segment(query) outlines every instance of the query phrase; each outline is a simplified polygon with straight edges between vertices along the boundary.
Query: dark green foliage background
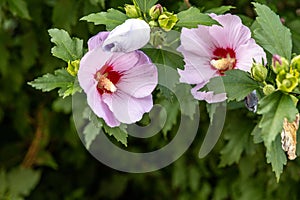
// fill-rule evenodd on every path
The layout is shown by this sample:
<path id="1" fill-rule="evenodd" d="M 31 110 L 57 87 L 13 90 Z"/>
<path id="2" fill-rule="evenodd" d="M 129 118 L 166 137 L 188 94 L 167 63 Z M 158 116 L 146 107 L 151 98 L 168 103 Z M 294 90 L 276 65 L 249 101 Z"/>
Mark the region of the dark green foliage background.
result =
<path id="1" fill-rule="evenodd" d="M 203 159 L 198 159 L 198 152 L 209 122 L 205 104 L 200 102 L 201 121 L 198 136 L 189 150 L 177 161 L 164 169 L 154 172 L 142 174 L 129 174 L 116 171 L 105 166 L 93 158 L 84 147 L 79 139 L 73 124 L 71 113 L 71 101 L 69 97 L 63 100 L 59 99 L 56 92 L 43 93 L 32 88 L 26 83 L 37 77 L 65 66 L 65 62 L 51 56 L 51 49 L 52 45 L 47 30 L 51 28 L 65 29 L 72 36 L 84 39 L 85 44 L 89 37 L 104 29 L 104 26 L 95 26 L 79 19 L 84 16 L 93 12 L 104 11 L 112 7 L 117 8 L 131 1 L 115 0 L 108 1 L 100 0 L 0 0 L 0 159 L 0 169 L 8 174 L 12 170 L 19 166 L 28 167 L 41 175 L 37 184 L 25 199 L 36 200 L 59 199 L 72 200 L 83 199 L 88 200 L 105 199 L 219 199 L 300 199 L 300 166 L 299 159 L 288 162 L 278 184 L 270 166 L 266 162 L 264 145 L 260 144 L 254 144 L 251 132 L 256 122 L 256 117 L 244 108 L 236 109 L 237 105 L 229 105 L 230 109 L 227 114 L 226 123 L 222 136 L 212 152 Z M 300 54 L 300 4 L 298 0 L 261 0 L 257 2 L 266 4 L 285 19 L 285 25 L 290 28 L 293 36 L 293 52 Z M 215 0 L 211 1 L 201 0 L 190 0 L 190 3 L 204 11 L 222 5 L 232 5 L 236 7 L 232 12 L 241 16 L 246 25 L 250 25 L 255 16 L 251 2 L 244 0 Z M 177 0 L 163 0 L 158 2 L 176 12 L 186 9 L 184 2 Z M 31 163 L 26 156 L 33 140 L 37 138 L 37 132 L 42 136 L 38 139 L 39 147 Z M 146 142 L 141 144 L 136 140 L 129 138 L 128 145 L 134 145 L 136 149 L 152 148 L 151 144 Z M 157 146 L 166 144 L 170 138 L 160 135 L 153 139 Z M 0 200 L 10 198 L 6 190 L 6 196 L 2 194 L 0 188 Z M 20 180 L 16 177 L 10 184 L 17 184 Z"/>

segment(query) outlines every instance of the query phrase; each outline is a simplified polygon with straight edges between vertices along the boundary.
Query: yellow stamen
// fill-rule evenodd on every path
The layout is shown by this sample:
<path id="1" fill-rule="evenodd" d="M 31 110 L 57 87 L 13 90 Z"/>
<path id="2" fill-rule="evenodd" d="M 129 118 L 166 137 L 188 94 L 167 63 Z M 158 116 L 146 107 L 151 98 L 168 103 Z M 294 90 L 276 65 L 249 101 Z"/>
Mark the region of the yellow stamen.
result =
<path id="1" fill-rule="evenodd" d="M 228 53 L 226 58 L 222 58 L 217 60 L 214 59 L 210 61 L 210 64 L 214 67 L 219 70 L 230 70 L 234 68 L 234 65 L 236 60 L 235 58 L 231 58 L 229 54 Z"/>
<path id="2" fill-rule="evenodd" d="M 108 75 L 104 74 L 103 76 L 100 72 L 97 72 L 96 75 L 96 79 L 98 82 L 98 86 L 100 89 L 104 89 L 103 88 L 108 91 L 113 92 L 115 92 L 117 89 L 115 85 L 106 77 Z"/>

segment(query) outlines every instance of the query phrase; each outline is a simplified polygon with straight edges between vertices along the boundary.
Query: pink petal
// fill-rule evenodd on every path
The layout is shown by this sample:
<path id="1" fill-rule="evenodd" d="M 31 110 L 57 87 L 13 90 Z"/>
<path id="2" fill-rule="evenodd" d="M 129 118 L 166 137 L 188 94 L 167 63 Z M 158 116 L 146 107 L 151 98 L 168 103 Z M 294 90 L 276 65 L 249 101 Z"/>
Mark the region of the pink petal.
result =
<path id="1" fill-rule="evenodd" d="M 134 97 L 139 98 L 145 97 L 151 94 L 158 82 L 158 78 L 157 69 L 155 65 L 150 63 L 142 64 L 143 63 L 138 63 L 137 65 L 124 72 L 121 79 L 120 80 L 116 85 L 117 88 L 130 95 Z"/>
<path id="2" fill-rule="evenodd" d="M 104 41 L 107 37 L 109 34 L 109 32 L 99 32 L 98 34 L 92 37 L 88 40 L 88 50 L 90 51 L 97 47 L 102 46 L 102 45 Z"/>
<path id="3" fill-rule="evenodd" d="M 149 112 L 153 106 L 152 97 L 152 95 L 147 96 L 143 98 L 136 98 L 129 95 L 119 90 L 118 91 L 114 93 L 111 95 L 107 94 L 103 94 L 103 101 L 108 105 L 109 109 L 113 112 L 116 119 L 123 123 L 125 123 L 129 124 L 134 123 L 140 120 L 145 112 Z"/>
<path id="4" fill-rule="evenodd" d="M 215 93 L 211 91 L 207 92 L 197 91 L 199 89 L 203 87 L 203 84 L 200 84 L 200 86 L 198 85 L 194 88 L 193 88 L 191 92 L 195 99 L 201 100 L 205 100 L 208 103 L 216 103 L 224 101 L 227 99 L 226 94 L 227 93 L 213 94 Z"/>
<path id="5" fill-rule="evenodd" d="M 101 47 L 97 47 L 91 51 L 87 52 L 83 57 L 80 62 L 80 65 L 78 73 L 78 78 L 80 86 L 82 87 L 85 92 L 89 90 L 89 89 L 94 83 L 94 76 L 99 69 L 101 69 L 101 67 L 105 65 L 106 61 L 110 58 L 112 54 L 108 52 L 104 52 Z"/>
<path id="6" fill-rule="evenodd" d="M 88 104 L 92 110 L 98 117 L 103 118 L 107 125 L 111 127 L 119 126 L 120 124 L 120 123 L 115 117 L 113 113 L 109 108 L 103 101 L 101 96 L 97 90 L 96 87 L 96 85 L 93 86 L 95 87 L 91 87 L 87 94 L 87 100 Z"/>
<path id="7" fill-rule="evenodd" d="M 113 55 L 109 60 L 107 63 L 113 66 L 113 68 L 115 71 L 122 72 L 126 71 L 133 67 L 138 63 L 139 59 L 139 54 L 137 54 L 134 50 L 133 52 L 127 53 L 113 53 Z"/>
<path id="8" fill-rule="evenodd" d="M 215 16 L 217 15 L 211 15 L 214 19 L 218 21 L 222 26 L 213 25 L 209 30 L 209 34 L 217 41 L 217 47 L 226 48 L 231 48 L 235 50 L 238 46 L 242 44 L 247 42 L 251 37 L 251 33 L 249 28 L 243 25 L 239 17 L 234 15 L 228 14 L 224 15 Z"/>
<path id="9" fill-rule="evenodd" d="M 262 48 L 256 44 L 254 40 L 252 39 L 245 44 L 240 46 L 236 49 L 236 54 L 237 62 L 236 67 L 239 69 L 250 72 L 252 66 L 253 60 L 253 59 L 258 63 L 262 63 L 263 60 L 265 64 L 266 62 L 266 55 Z"/>
<path id="10" fill-rule="evenodd" d="M 204 26 L 199 26 L 198 28 L 190 29 L 183 28 L 181 34 L 180 38 L 181 42 L 181 46 L 177 49 L 180 52 L 185 56 L 185 52 L 193 53 L 199 56 L 204 57 L 210 57 L 212 56 L 212 52 L 214 48 L 214 43 L 215 43 L 214 39 L 210 36 L 208 31 L 208 27 Z"/>

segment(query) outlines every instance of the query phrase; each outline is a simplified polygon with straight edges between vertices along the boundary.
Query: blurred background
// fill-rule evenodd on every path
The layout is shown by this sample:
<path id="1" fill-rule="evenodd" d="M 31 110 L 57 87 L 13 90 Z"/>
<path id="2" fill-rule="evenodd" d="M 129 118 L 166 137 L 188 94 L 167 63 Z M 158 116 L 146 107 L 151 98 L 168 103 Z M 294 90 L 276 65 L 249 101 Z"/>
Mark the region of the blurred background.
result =
<path id="1" fill-rule="evenodd" d="M 266 162 L 264 145 L 260 144 L 253 144 L 253 138 L 247 129 L 243 135 L 239 133 L 244 130 L 241 118 L 249 118 L 249 124 L 255 124 L 255 116 L 249 114 L 246 109 L 233 109 L 228 111 L 226 126 L 222 135 L 212 152 L 206 158 L 198 159 L 198 152 L 210 121 L 204 103 L 200 103 L 201 118 L 199 131 L 196 139 L 190 148 L 179 160 L 165 168 L 151 173 L 137 174 L 123 173 L 105 166 L 92 157 L 82 144 L 75 130 L 72 118 L 71 98 L 59 99 L 56 91 L 43 93 L 30 87 L 27 83 L 37 77 L 47 73 L 52 73 L 56 68 L 66 67 L 66 63 L 51 56 L 51 49 L 52 45 L 47 30 L 51 28 L 59 28 L 68 31 L 71 36 L 83 39 L 85 44 L 89 37 L 104 29 L 104 26 L 97 26 L 78 19 L 93 12 L 105 11 L 110 7 L 116 8 L 123 7 L 125 3 L 132 4 L 131 1 L 117 0 L 0 0 L 0 187 L 0 200 L 18 199 L 43 200 L 63 199 L 68 200 L 127 199 L 150 199 L 154 200 L 167 199 L 197 199 L 201 200 L 210 199 L 220 200 L 233 199 L 300 199 L 300 166 L 299 159 L 288 163 L 278 184 L 271 168 Z M 293 36 L 294 52 L 300 55 L 300 0 L 260 0 L 259 2 L 267 5 L 280 15 L 284 24 L 291 29 Z M 230 5 L 235 6 L 231 13 L 238 14 L 246 25 L 250 26 L 255 16 L 251 2 L 246 0 L 190 0 L 190 4 L 199 8 L 204 11 L 223 5 Z M 162 0 L 158 2 L 172 11 L 178 12 L 187 8 L 187 4 L 182 0 Z M 155 141 L 157 145 L 169 143 L 168 137 L 161 135 L 156 137 Z M 137 149 L 143 149 L 145 144 L 129 138 L 129 146 L 134 144 Z"/>

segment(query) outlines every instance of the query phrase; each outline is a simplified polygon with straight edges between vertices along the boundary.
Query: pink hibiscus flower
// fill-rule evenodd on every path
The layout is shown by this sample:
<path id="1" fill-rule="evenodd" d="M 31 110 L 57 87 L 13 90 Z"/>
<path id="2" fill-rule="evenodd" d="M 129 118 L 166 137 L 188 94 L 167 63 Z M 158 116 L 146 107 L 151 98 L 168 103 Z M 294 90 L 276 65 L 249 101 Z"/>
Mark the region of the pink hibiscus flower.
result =
<path id="1" fill-rule="evenodd" d="M 210 79 L 217 76 L 224 75 L 225 70 L 238 69 L 249 72 L 252 66 L 253 60 L 258 63 L 266 62 L 266 57 L 265 53 L 261 47 L 257 45 L 255 41 L 251 37 L 251 33 L 248 27 L 244 26 L 238 16 L 230 15 L 232 14 L 220 15 L 210 14 L 210 16 L 221 24 L 221 26 L 216 25 L 210 26 L 206 26 L 200 25 L 196 28 L 191 29 L 183 28 L 181 34 L 181 44 L 177 50 L 183 54 L 185 63 L 185 67 L 184 70 L 177 69 L 180 76 L 180 82 L 197 85 L 191 91 L 194 97 L 199 100 L 205 100 L 210 103 L 220 102 L 226 100 L 226 93 L 215 94 L 211 91 L 207 92 L 197 91 L 208 83 Z"/>
<path id="2" fill-rule="evenodd" d="M 155 65 L 150 60 L 143 52 L 137 50 L 129 53 L 120 53 L 103 51 L 102 46 L 103 42 L 108 35 L 108 32 L 100 32 L 99 34 L 91 38 L 88 42 L 89 51 L 85 54 L 80 63 L 80 67 L 78 73 L 79 84 L 87 95 L 87 100 L 88 104 L 97 116 L 104 119 L 107 124 L 111 127 L 119 126 L 121 122 L 129 124 L 140 120 L 145 112 L 149 112 L 153 105 L 152 96 L 151 94 L 157 84 L 158 80 L 157 70 Z"/>

